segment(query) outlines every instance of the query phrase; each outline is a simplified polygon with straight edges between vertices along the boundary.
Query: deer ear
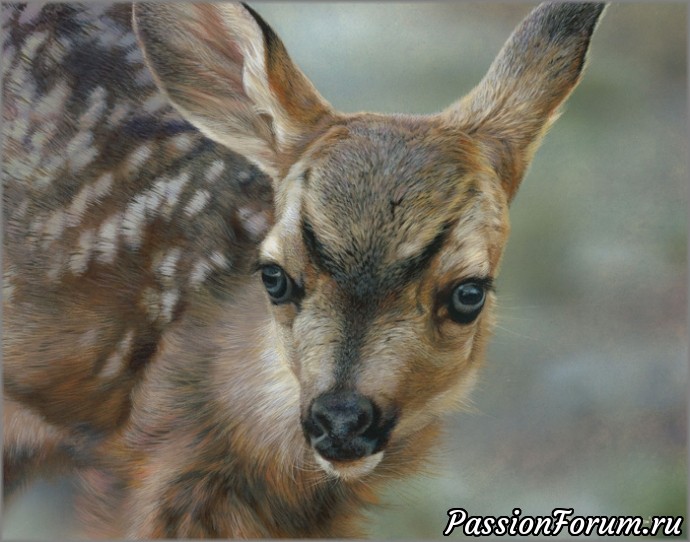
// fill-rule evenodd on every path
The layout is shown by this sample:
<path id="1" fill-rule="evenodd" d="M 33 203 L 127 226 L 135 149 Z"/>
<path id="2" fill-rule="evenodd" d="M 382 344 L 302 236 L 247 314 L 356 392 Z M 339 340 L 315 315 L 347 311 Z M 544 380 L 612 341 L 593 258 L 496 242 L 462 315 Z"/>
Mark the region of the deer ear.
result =
<path id="1" fill-rule="evenodd" d="M 319 121 L 331 113 L 331 109 L 289 57 L 284 46 L 271 28 L 249 7 L 239 4 L 219 3 L 215 4 L 164 2 L 135 4 L 133 10 L 133 24 L 147 64 L 158 84 L 181 114 L 209 138 L 247 157 L 274 178 L 278 177 L 282 157 L 310 137 Z"/>
<path id="2" fill-rule="evenodd" d="M 549 126 L 558 117 L 558 109 L 578 83 L 582 73 L 591 36 L 604 9 L 604 3 L 590 3 L 555 2 L 542 4 L 532 11 L 514 32 L 497 56 L 485 77 L 475 89 L 441 114 L 465 132 L 475 137 L 486 149 L 490 160 L 501 180 L 509 199 L 513 198 L 540 141 Z"/>

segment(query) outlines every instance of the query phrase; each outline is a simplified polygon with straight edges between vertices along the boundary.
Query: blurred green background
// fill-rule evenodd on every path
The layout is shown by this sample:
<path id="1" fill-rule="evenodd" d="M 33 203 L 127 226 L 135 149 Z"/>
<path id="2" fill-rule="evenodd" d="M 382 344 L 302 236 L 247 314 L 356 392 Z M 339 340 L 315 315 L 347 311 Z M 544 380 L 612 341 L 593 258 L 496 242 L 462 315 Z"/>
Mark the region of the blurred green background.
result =
<path id="1" fill-rule="evenodd" d="M 370 513 L 369 532 L 376 538 L 441 538 L 449 508 L 464 507 L 472 515 L 509 515 L 515 506 L 527 514 L 549 515 L 554 507 L 574 507 L 576 515 L 685 515 L 687 506 L 687 163 L 686 42 L 686 5 L 678 3 L 615 3 L 609 8 L 593 40 L 587 74 L 543 144 L 513 204 L 511 237 L 498 283 L 499 322 L 470 411 L 448 417 L 446 437 L 428 474 L 391 485 L 382 498 L 387 505 Z M 474 87 L 509 34 L 534 4 L 452 3 L 254 3 L 255 7 L 279 33 L 293 57 L 329 101 L 340 110 L 421 113 L 437 112 Z M 4 538 L 61 538 L 79 536 L 69 512 L 69 480 L 36 483 L 4 516 Z"/>

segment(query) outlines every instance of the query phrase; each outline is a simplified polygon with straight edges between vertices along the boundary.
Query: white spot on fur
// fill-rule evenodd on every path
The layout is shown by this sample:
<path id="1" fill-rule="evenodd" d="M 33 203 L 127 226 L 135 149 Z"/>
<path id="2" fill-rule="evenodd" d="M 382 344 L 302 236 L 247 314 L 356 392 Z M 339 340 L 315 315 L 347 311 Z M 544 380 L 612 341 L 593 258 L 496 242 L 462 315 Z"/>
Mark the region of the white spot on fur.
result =
<path id="1" fill-rule="evenodd" d="M 122 229 L 124 236 L 131 248 L 138 248 L 142 239 L 145 223 L 146 196 L 138 195 L 127 207 L 123 216 L 122 225 Z"/>
<path id="2" fill-rule="evenodd" d="M 142 105 L 143 110 L 151 114 L 156 113 L 165 107 L 168 106 L 168 102 L 163 95 L 159 93 L 155 93 L 146 100 Z"/>
<path id="3" fill-rule="evenodd" d="M 204 259 L 200 259 L 193 264 L 191 272 L 189 278 L 190 285 L 193 287 L 197 287 L 202 284 L 211 271 L 211 267 L 208 262 Z"/>
<path id="4" fill-rule="evenodd" d="M 32 165 L 41 163 L 42 153 L 46 151 L 46 147 L 48 143 L 54 136 L 57 129 L 57 122 L 50 120 L 46 120 L 39 125 L 35 130 L 30 139 L 29 148 L 31 148 L 32 160 L 31 159 Z"/>
<path id="5" fill-rule="evenodd" d="M 206 190 L 198 190 L 186 206 L 184 211 L 187 216 L 191 217 L 197 214 L 204 209 L 210 200 L 211 194 Z"/>
<path id="6" fill-rule="evenodd" d="M 93 198 L 93 185 L 85 185 L 79 192 L 72 202 L 67 211 L 67 224 L 70 226 L 75 226 L 80 223 L 87 207 Z"/>
<path id="7" fill-rule="evenodd" d="M 110 378 L 120 373 L 124 367 L 124 364 L 130 351 L 134 334 L 134 330 L 129 330 L 123 339 L 118 344 L 115 350 L 107 359 L 101 371 L 100 376 L 104 378 Z"/>
<path id="8" fill-rule="evenodd" d="M 127 168 L 129 173 L 132 174 L 136 173 L 144 163 L 148 160 L 152 153 L 152 149 L 150 144 L 144 143 L 131 152 L 127 158 Z"/>
<path id="9" fill-rule="evenodd" d="M 135 196 L 126 209 L 123 222 L 126 237 L 132 246 L 137 247 L 147 219 L 162 214 L 169 218 L 185 185 L 190 180 L 190 174 L 186 172 L 171 180 L 160 179 L 148 190 Z"/>
<path id="10" fill-rule="evenodd" d="M 65 268 L 63 254 L 59 253 L 60 254 L 55 255 L 51 267 L 47 271 L 46 276 L 48 280 L 54 282 L 58 280 L 63 274 Z"/>
<path id="11" fill-rule="evenodd" d="M 180 195 L 183 189 L 190 179 L 190 173 L 186 171 L 170 180 L 161 180 L 155 183 L 153 190 L 163 198 L 161 211 L 166 217 L 170 217 L 178 201 Z"/>
<path id="12" fill-rule="evenodd" d="M 97 260 L 103 263 L 113 263 L 119 246 L 118 239 L 122 217 L 118 212 L 104 221 L 100 226 L 96 243 L 96 256 Z"/>
<path id="13" fill-rule="evenodd" d="M 125 61 L 130 64 L 143 64 L 143 55 L 140 49 L 137 46 L 127 53 L 125 57 Z"/>
<path id="14" fill-rule="evenodd" d="M 71 169 L 73 173 L 77 173 L 92 161 L 98 153 L 98 149 L 93 144 L 94 134 L 90 131 L 81 131 L 76 133 L 73 139 L 67 144 L 66 149 Z"/>
<path id="15" fill-rule="evenodd" d="M 111 24 L 107 31 L 93 32 L 97 37 L 99 43 L 102 47 L 106 49 L 110 49 L 114 47 L 119 41 L 122 33 L 115 31 L 116 27 Z"/>
<path id="16" fill-rule="evenodd" d="M 153 217 L 157 215 L 161 204 L 162 195 L 154 188 L 146 192 L 142 197 L 145 198 L 145 215 L 148 217 Z"/>
<path id="17" fill-rule="evenodd" d="M 93 347 L 97 344 L 98 336 L 98 329 L 90 329 L 79 336 L 78 340 L 78 344 L 80 347 L 87 348 Z"/>
<path id="18" fill-rule="evenodd" d="M 75 274 L 82 274 L 86 271 L 93 249 L 95 235 L 93 230 L 89 229 L 81 233 L 79 238 L 77 251 L 71 254 L 68 264 L 70 270 Z"/>
<path id="19" fill-rule="evenodd" d="M 157 266 L 158 273 L 164 278 L 172 278 L 176 272 L 177 264 L 181 255 L 181 250 L 178 246 L 174 248 L 170 249 Z"/>
<path id="20" fill-rule="evenodd" d="M 113 185 L 113 174 L 108 171 L 98 178 L 95 183 L 85 185 L 77 194 L 67 210 L 67 218 L 66 222 L 67 226 L 78 226 L 84 218 L 87 207 L 93 203 L 98 203 L 109 192 Z"/>
<path id="21" fill-rule="evenodd" d="M 25 60 L 31 62 L 34 58 L 37 50 L 45 41 L 48 36 L 48 32 L 32 32 L 26 39 L 23 45 L 21 52 Z M 21 15 L 20 18 L 21 21 Z"/>
<path id="22" fill-rule="evenodd" d="M 205 173 L 205 179 L 208 183 L 212 183 L 216 181 L 221 175 L 225 169 L 225 162 L 221 160 L 216 160 L 208 167 Z"/>
<path id="23" fill-rule="evenodd" d="M 152 76 L 148 69 L 146 67 L 142 67 L 136 74 L 134 78 L 135 83 L 139 86 L 144 87 L 153 85 L 154 83 Z"/>
<path id="24" fill-rule="evenodd" d="M 89 130 L 100 121 L 107 107 L 107 92 L 104 87 L 100 86 L 93 90 L 88 99 L 88 106 L 86 111 L 79 117 L 79 130 Z"/>
<path id="25" fill-rule="evenodd" d="M 179 297 L 179 290 L 169 290 L 163 293 L 161 303 L 161 317 L 167 322 L 171 321 L 172 319 L 174 309 L 177 304 Z"/>
<path id="26" fill-rule="evenodd" d="M 93 199 L 96 201 L 100 201 L 103 197 L 109 193 L 113 185 L 113 176 L 112 172 L 106 172 L 100 176 L 93 186 Z"/>
<path id="27" fill-rule="evenodd" d="M 230 268 L 231 263 L 228 257 L 219 251 L 215 251 L 210 257 L 210 261 L 217 267 L 223 269 Z"/>
<path id="28" fill-rule="evenodd" d="M 136 38 L 133 32 L 125 32 L 120 38 L 118 42 L 118 46 L 124 49 L 134 46 L 136 43 Z M 134 50 L 140 50 L 137 46 Z"/>
<path id="29" fill-rule="evenodd" d="M 50 243 L 60 238 L 66 225 L 66 216 L 64 211 L 59 209 L 52 214 L 44 224 L 43 233 L 43 247 L 47 248 Z"/>
<path id="30" fill-rule="evenodd" d="M 243 207 L 237 212 L 242 223 L 243 228 L 253 240 L 259 240 L 266 232 L 270 226 L 268 218 L 262 211 L 257 212 L 247 207 Z"/>
<path id="31" fill-rule="evenodd" d="M 191 149 L 193 144 L 193 140 L 190 134 L 183 133 L 172 138 L 171 141 L 176 149 L 182 152 L 186 152 Z"/>
<path id="32" fill-rule="evenodd" d="M 28 229 L 29 233 L 28 237 L 32 239 L 37 239 L 44 226 L 43 221 L 37 218 L 32 220 L 30 224 Z"/>

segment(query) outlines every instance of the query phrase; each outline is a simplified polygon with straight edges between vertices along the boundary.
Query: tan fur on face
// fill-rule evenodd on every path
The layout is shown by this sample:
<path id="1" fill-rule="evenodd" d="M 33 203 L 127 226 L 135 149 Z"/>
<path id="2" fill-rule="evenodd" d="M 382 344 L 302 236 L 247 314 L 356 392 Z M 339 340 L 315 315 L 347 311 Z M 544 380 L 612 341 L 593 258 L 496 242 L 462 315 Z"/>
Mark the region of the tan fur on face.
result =
<path id="1" fill-rule="evenodd" d="M 300 382 L 303 410 L 320 394 L 342 383 L 337 381 L 338 352 L 350 339 L 344 318 L 367 318 L 367 328 L 360 338 L 353 379 L 344 384 L 374 400 L 386 412 L 400 412 L 398 435 L 404 436 L 438 414 L 427 411 L 431 403 L 447 405 L 450 401 L 435 400 L 452 390 L 468 388 L 491 329 L 491 293 L 481 317 L 469 326 L 452 323 L 439 307 L 438 293 L 468 279 L 495 277 L 508 228 L 506 196 L 480 150 L 460 131 L 435 120 L 413 117 L 385 118 L 365 115 L 346 118 L 330 131 L 314 144 L 289 173 L 277 192 L 278 222 L 262 245 L 262 259 L 280 266 L 306 290 L 298 312 L 291 305 L 272 307 L 289 347 L 283 350 L 294 353 L 289 362 Z M 403 287 L 388 278 L 397 266 L 422 252 L 444 228 L 448 230 L 436 255 Z M 305 221 L 311 224 L 322 246 L 336 259 L 335 269 L 324 269 L 304 244 L 303 231 Z M 378 297 L 367 315 L 347 311 L 357 297 L 356 290 L 369 282 L 376 289 L 364 295 Z M 362 261 L 371 264 L 363 270 Z"/>

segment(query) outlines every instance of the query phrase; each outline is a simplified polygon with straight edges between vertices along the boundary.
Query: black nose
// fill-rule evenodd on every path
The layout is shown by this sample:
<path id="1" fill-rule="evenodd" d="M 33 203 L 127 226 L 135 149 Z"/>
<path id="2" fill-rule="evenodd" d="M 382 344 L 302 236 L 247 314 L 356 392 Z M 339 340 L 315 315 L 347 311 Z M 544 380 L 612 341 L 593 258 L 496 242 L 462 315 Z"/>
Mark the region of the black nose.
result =
<path id="1" fill-rule="evenodd" d="M 354 391 L 339 391 L 322 394 L 314 400 L 304 423 L 304 430 L 313 447 L 326 459 L 339 460 L 354 460 L 370 455 L 380 447 L 383 435 L 378 426 L 380 416 L 378 410 L 370 399 Z"/>
<path id="2" fill-rule="evenodd" d="M 345 440 L 360 435 L 369 428 L 373 420 L 373 405 L 371 401 L 362 395 L 351 392 L 341 392 L 322 395 L 315 400 L 311 409 L 311 415 L 315 424 L 320 431 L 336 439 Z"/>

